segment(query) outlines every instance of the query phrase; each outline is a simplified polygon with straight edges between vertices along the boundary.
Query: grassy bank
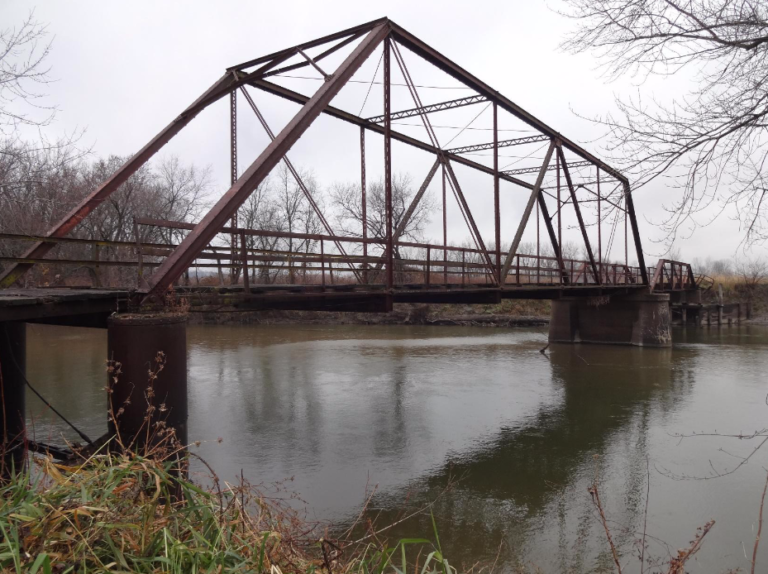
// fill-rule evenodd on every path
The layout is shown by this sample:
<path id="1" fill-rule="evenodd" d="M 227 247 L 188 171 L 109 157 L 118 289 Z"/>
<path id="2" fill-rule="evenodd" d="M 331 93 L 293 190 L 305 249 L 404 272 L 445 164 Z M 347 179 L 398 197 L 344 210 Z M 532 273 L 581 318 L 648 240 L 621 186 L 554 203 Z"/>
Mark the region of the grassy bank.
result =
<path id="1" fill-rule="evenodd" d="M 384 533 L 372 531 L 358 539 L 326 539 L 323 524 L 310 524 L 278 501 L 264 496 L 245 482 L 233 485 L 214 481 L 214 487 L 206 490 L 179 476 L 179 466 L 186 462 L 173 454 L 161 460 L 130 454 L 93 456 L 74 465 L 63 465 L 38 457 L 31 472 L 19 474 L 0 488 L 2 543 L 0 563 L 3 572 L 56 573 L 82 572 L 191 573 L 199 572 L 308 573 L 319 571 L 346 573 L 417 572 L 451 574 L 456 571 L 442 554 L 436 531 L 433 540 L 412 539 L 386 544 Z"/>

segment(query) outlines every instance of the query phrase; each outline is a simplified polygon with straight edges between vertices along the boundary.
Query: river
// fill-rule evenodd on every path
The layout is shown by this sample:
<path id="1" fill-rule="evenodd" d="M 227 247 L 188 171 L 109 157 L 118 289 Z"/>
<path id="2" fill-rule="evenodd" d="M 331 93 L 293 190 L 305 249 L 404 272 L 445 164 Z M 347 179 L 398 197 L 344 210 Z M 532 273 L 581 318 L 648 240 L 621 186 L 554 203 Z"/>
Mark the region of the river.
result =
<path id="1" fill-rule="evenodd" d="M 369 512 L 382 526 L 399 518 L 401 509 L 415 509 L 431 503 L 444 553 L 456 565 L 496 561 L 507 572 L 522 564 L 534 564 L 549 572 L 611 572 L 612 558 L 588 488 L 599 471 L 600 495 L 614 540 L 622 552 L 626 572 L 639 572 L 638 543 L 644 527 L 646 495 L 649 491 L 647 518 L 648 554 L 662 558 L 686 545 L 710 518 L 717 521 L 689 569 L 694 572 L 719 572 L 739 566 L 748 572 L 768 460 L 768 446 L 727 477 L 707 478 L 733 469 L 762 441 L 722 437 L 680 437 L 694 433 L 750 433 L 768 427 L 768 329 L 751 326 L 676 330 L 671 350 L 589 345 L 553 345 L 542 355 L 547 329 L 500 329 L 463 327 L 286 325 L 282 326 L 191 326 L 188 331 L 190 440 L 202 442 L 194 448 L 224 480 L 236 481 L 240 473 L 271 490 L 278 483 L 304 500 L 293 499 L 313 519 L 349 523 L 373 489 Z M 49 401 L 91 436 L 106 432 L 105 365 L 106 331 L 29 325 L 27 377 Z M 40 441 L 74 437 L 28 392 L 28 426 Z M 388 535 L 433 537 L 428 513 L 398 524 Z M 768 571 L 768 541 L 761 546 L 758 571 Z M 195 465 L 193 475 L 204 481 L 204 467 Z"/>

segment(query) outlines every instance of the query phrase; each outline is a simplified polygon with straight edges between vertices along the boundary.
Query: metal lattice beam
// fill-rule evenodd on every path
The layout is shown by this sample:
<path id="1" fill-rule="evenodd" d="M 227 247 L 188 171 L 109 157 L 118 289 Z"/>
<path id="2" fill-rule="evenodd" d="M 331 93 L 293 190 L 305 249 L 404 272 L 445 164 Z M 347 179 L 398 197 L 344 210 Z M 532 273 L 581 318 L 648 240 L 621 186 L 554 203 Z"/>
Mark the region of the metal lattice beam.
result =
<path id="1" fill-rule="evenodd" d="M 501 173 L 511 176 L 534 173 L 538 173 L 541 167 L 531 167 L 529 168 L 520 168 L 512 170 L 507 170 Z M 569 167 L 573 169 L 574 168 L 586 167 L 595 165 L 591 162 L 587 161 L 581 161 L 577 162 L 573 162 L 569 163 Z M 556 166 L 549 166 L 548 171 L 556 169 Z"/>
<path id="2" fill-rule="evenodd" d="M 487 101 L 484 96 L 469 96 L 471 97 L 462 98 L 436 104 L 429 105 L 396 112 L 390 114 L 390 120 L 396 120 L 430 113 L 457 108 Z M 374 123 L 380 123 L 384 121 L 386 116 L 383 115 L 370 118 L 367 121 Z"/>
<path id="3" fill-rule="evenodd" d="M 501 148 L 540 142 L 545 142 L 550 140 L 549 136 L 543 135 L 537 135 L 531 136 L 498 141 L 498 147 Z M 494 142 L 489 143 L 478 144 L 454 148 L 446 150 L 449 153 L 459 154 L 468 153 L 492 149 L 494 148 Z"/>

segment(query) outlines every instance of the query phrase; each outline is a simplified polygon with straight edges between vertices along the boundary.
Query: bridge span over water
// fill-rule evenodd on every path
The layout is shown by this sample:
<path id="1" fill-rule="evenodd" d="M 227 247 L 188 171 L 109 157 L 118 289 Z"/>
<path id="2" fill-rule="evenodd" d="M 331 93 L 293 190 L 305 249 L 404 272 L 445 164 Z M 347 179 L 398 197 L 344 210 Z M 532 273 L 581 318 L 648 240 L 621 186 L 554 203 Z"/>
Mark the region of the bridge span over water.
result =
<path id="1" fill-rule="evenodd" d="M 387 312 L 397 302 L 489 304 L 509 298 L 552 299 L 551 341 L 620 343 L 653 346 L 669 346 L 669 300 L 689 301 L 706 282 L 687 263 L 663 260 L 650 267 L 646 264 L 630 183 L 624 175 L 386 17 L 233 66 L 131 158 L 44 235 L 16 234 L 0 229 L 1 243 L 20 247 L 0 253 L 0 323 L 8 336 L 0 338 L 0 359 L 6 384 L 20 379 L 7 364 L 23 361 L 23 321 L 106 327 L 108 316 L 115 331 L 134 330 L 134 336 L 110 335 L 111 352 L 140 377 L 147 354 L 165 345 L 185 365 L 182 330 L 157 321 L 157 309 L 182 297 L 190 304 L 242 308 Z M 202 111 L 220 100 L 229 101 L 230 187 L 198 222 L 135 218 L 132 242 L 85 236 L 79 225 Z M 321 200 L 287 156 L 299 139 L 327 147 L 324 117 L 343 123 L 360 161 L 354 204 L 360 232 L 342 234 L 330 221 Z M 253 229 L 237 217 L 247 199 L 281 163 L 289 171 L 317 227 L 304 233 L 268 225 Z M 408 227 L 430 188 L 439 198 L 442 234 L 438 241 L 408 236 Z M 422 182 L 406 204 L 392 187 L 396 159 L 426 156 Z M 243 122 L 237 103 L 253 115 L 270 142 L 244 170 L 238 144 Z M 297 104 L 294 117 L 274 132 L 254 96 Z M 439 100 L 430 87 L 413 80 L 421 74 L 451 82 L 463 97 Z M 440 130 L 457 114 L 465 113 L 460 133 L 476 139 L 459 147 Z M 448 208 L 459 214 L 470 242 L 460 246 L 449 241 Z M 87 269 L 88 286 L 57 279 Z M 565 235 L 575 237 L 579 258 L 565 256 Z M 314 79 L 311 94 L 293 88 L 292 79 Z M 362 108 L 349 86 L 368 86 Z M 149 241 L 151 229 L 165 229 L 166 242 Z M 373 174 L 381 174 L 380 194 L 371 183 Z M 362 115 L 368 100 L 377 114 Z M 119 315 L 127 311 L 133 318 L 121 322 Z M 474 123 L 483 115 L 486 128 Z M 130 350 L 118 346 L 132 340 Z M 144 311 L 153 312 L 142 324 Z"/>

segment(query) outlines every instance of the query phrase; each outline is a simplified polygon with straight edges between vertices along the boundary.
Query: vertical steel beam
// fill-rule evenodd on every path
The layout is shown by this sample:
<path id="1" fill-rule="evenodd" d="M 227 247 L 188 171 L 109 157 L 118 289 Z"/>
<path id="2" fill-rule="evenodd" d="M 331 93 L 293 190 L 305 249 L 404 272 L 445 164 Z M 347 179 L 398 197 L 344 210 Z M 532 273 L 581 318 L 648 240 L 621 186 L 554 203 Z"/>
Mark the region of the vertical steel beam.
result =
<path id="1" fill-rule="evenodd" d="M 366 169 L 365 146 L 365 130 L 362 126 L 360 129 L 360 143 L 361 165 L 361 214 L 362 222 L 363 254 L 365 261 L 363 264 L 363 281 L 366 285 L 369 281 L 367 255 L 368 257 L 368 245 L 366 240 L 368 236 L 367 209 L 367 204 Z"/>
<path id="2" fill-rule="evenodd" d="M 136 246 L 136 250 L 138 266 L 137 271 L 137 287 L 140 288 L 143 286 L 143 252 L 141 242 L 141 240 L 138 223 L 134 217 L 133 225 L 133 229 Z"/>
<path id="3" fill-rule="evenodd" d="M 391 143 L 391 64 L 390 60 L 391 52 L 391 41 L 388 36 L 384 41 L 384 51 L 383 58 L 384 68 L 383 72 L 384 76 L 383 98 L 384 102 L 385 127 L 384 140 L 384 171 L 386 226 L 386 255 L 387 267 L 386 284 L 388 289 L 392 289 L 394 284 L 394 273 L 392 204 Z"/>
<path id="4" fill-rule="evenodd" d="M 599 166 L 596 166 L 597 196 L 597 215 L 598 237 L 598 258 L 600 275 L 603 276 L 603 269 L 602 264 L 603 260 L 602 249 L 601 216 L 601 199 L 600 176 L 600 171 Z"/>
<path id="5" fill-rule="evenodd" d="M 628 241 L 626 229 L 626 215 L 629 215 L 635 247 L 641 274 L 644 285 L 648 285 L 648 275 L 643 253 L 641 240 L 633 203 L 632 196 L 628 182 L 624 182 L 624 189 L 626 206 L 625 223 L 625 256 L 628 260 L 627 245 Z"/>
<path id="6" fill-rule="evenodd" d="M 325 269 L 324 246 L 324 241 L 322 238 L 320 241 L 320 253 L 321 275 L 321 284 L 324 289 L 325 286 Z"/>
<path id="7" fill-rule="evenodd" d="M 540 247 L 540 203 L 541 202 L 537 201 L 536 206 L 536 247 L 537 269 L 536 273 L 537 279 L 537 285 L 540 281 L 541 258 Z"/>
<path id="8" fill-rule="evenodd" d="M 85 198 L 70 212 L 45 234 L 49 237 L 56 238 L 65 236 L 89 214 L 101 204 L 200 112 L 212 103 L 224 96 L 236 87 L 236 80 L 231 74 L 227 73 L 215 83 L 202 95 L 111 176 L 107 181 Z M 8 267 L 0 276 L 0 287 L 9 287 L 25 274 L 34 265 L 30 263 L 18 263 Z M 25 259 L 41 259 L 54 247 L 54 243 L 37 242 L 21 257 Z"/>
<path id="9" fill-rule="evenodd" d="M 241 231 L 240 234 L 241 260 L 242 265 L 243 279 L 244 291 L 246 294 L 250 294 L 249 278 L 248 253 L 245 233 Z"/>
<path id="10" fill-rule="evenodd" d="M 446 180 L 446 173 L 445 166 L 443 163 L 442 168 L 442 202 L 443 246 L 443 262 L 447 261 L 447 229 Z M 444 264 L 443 272 L 444 276 L 444 283 L 448 284 L 447 264 Z"/>
<path id="11" fill-rule="evenodd" d="M 558 232 L 557 236 L 559 245 L 562 245 L 562 207 L 563 205 L 561 199 L 561 180 L 560 159 L 558 154 L 556 157 L 557 183 L 557 200 Z"/>
<path id="12" fill-rule="evenodd" d="M 536 182 L 532 190 L 525 208 L 514 238 L 502 269 L 502 278 L 506 278 L 520 243 L 524 231 L 529 219 L 535 201 L 540 193 L 540 188 L 549 165 L 556 143 L 552 141 L 549 146 L 543 163 L 539 171 Z"/>
<path id="13" fill-rule="evenodd" d="M 493 105 L 493 151 L 494 187 L 494 203 L 495 257 L 497 281 L 499 285 L 503 285 L 506 280 L 502 278 L 501 245 L 500 220 L 500 192 L 498 142 L 498 107 L 495 102 Z"/>
<path id="14" fill-rule="evenodd" d="M 626 208 L 626 202 L 625 200 L 624 221 L 624 230 L 625 262 L 625 266 L 628 266 L 628 231 L 627 233 L 628 228 L 627 223 L 628 215 L 628 211 Z"/>
<path id="15" fill-rule="evenodd" d="M 330 81 L 324 83 L 271 143 L 235 183 L 203 218 L 172 253 L 165 260 L 149 280 L 150 294 L 157 295 L 164 292 L 215 236 L 253 191 L 264 179 L 312 123 L 318 117 L 333 98 L 374 50 L 389 34 L 389 24 L 383 23 L 372 29 L 338 68 Z"/>
<path id="16" fill-rule="evenodd" d="M 590 263 L 596 283 L 601 285 L 601 277 L 600 277 L 584 223 L 579 204 L 576 195 L 576 191 L 573 185 L 569 169 L 562 150 L 562 148 L 559 144 L 557 151 L 561 161 L 563 171 L 577 218 Z"/>
<path id="17" fill-rule="evenodd" d="M 230 94 L 230 186 L 234 185 L 238 178 L 238 174 L 237 159 L 238 155 L 237 150 L 237 90 L 233 90 Z M 236 259 L 238 247 L 238 236 L 234 231 L 230 237 L 230 242 L 232 261 Z M 236 284 L 238 280 L 238 269 L 235 265 L 230 268 L 230 284 Z M 238 225 L 238 215 L 236 210 L 230 220 L 230 225 L 233 229 L 237 229 Z"/>

